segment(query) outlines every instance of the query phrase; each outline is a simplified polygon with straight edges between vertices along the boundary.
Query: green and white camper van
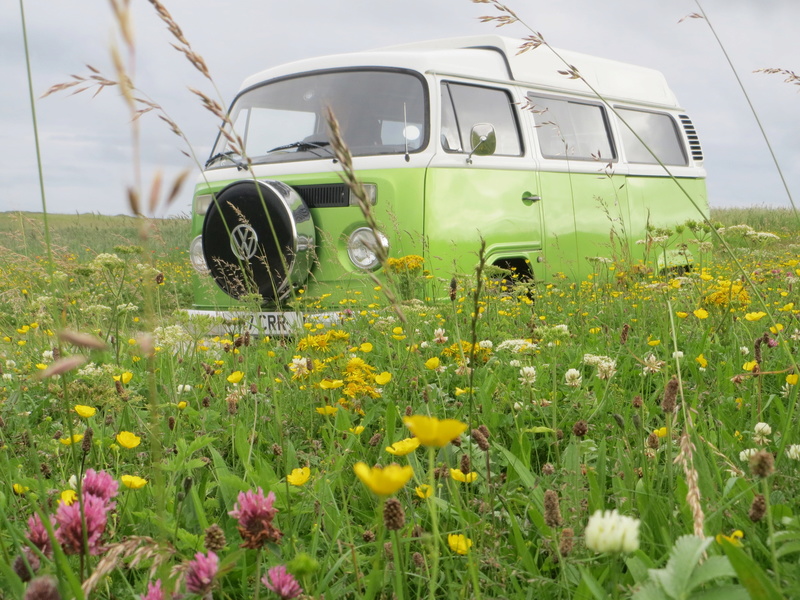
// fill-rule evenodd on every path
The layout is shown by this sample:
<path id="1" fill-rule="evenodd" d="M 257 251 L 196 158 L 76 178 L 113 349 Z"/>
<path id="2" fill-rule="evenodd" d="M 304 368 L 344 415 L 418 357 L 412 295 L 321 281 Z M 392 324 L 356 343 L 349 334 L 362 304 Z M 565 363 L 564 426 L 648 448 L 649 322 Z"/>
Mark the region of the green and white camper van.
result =
<path id="1" fill-rule="evenodd" d="M 482 237 L 487 261 L 535 281 L 547 281 L 555 275 L 579 279 L 597 267 L 592 262 L 622 255 L 651 269 L 690 269 L 698 254 L 690 236 L 656 252 L 651 245 L 654 228 L 672 228 L 708 213 L 702 150 L 692 122 L 658 71 L 564 50 L 560 60 L 545 46 L 518 55 L 519 40 L 489 35 L 435 41 L 305 60 L 266 70 L 247 79 L 232 104 L 229 124 L 224 127 L 194 191 L 191 255 L 198 277 L 194 313 L 234 315 L 247 310 L 268 333 L 287 332 L 302 319 L 296 297 L 323 299 L 317 308 L 334 312 L 356 297 L 372 298 L 375 284 L 369 274 L 382 268 L 375 251 L 378 237 L 390 257 L 421 256 L 429 274 L 425 297 L 444 298 L 453 274 L 472 272 Z M 329 106 L 338 119 L 356 174 L 365 187 L 379 231 L 377 239 L 350 189 L 341 181 L 341 166 L 333 156 L 325 114 Z"/>

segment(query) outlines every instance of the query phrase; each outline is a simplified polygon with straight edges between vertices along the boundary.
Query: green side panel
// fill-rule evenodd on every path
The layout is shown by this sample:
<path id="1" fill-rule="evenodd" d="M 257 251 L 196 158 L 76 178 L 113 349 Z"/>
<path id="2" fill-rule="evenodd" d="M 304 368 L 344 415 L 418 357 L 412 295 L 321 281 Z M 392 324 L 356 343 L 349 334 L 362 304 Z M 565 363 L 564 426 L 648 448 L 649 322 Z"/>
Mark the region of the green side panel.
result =
<path id="1" fill-rule="evenodd" d="M 355 229 L 368 225 L 358 206 L 316 208 L 311 209 L 317 236 L 316 263 L 306 282 L 305 298 L 317 298 L 326 294 L 325 306 L 334 307 L 371 299 L 374 294 L 374 284 L 369 275 L 353 266 L 347 255 L 346 240 Z M 423 217 L 425 169 L 394 168 L 383 170 L 364 170 L 356 173 L 361 182 L 377 185 L 377 201 L 372 210 L 379 229 L 389 238 L 390 256 L 397 257 L 413 254 L 423 255 Z M 230 309 L 240 304 L 217 288 L 210 277 L 197 277 L 195 288 L 195 307 L 202 309 Z M 286 176 L 278 176 L 267 178 L 284 182 L 288 185 L 304 185 L 342 183 L 336 172 Z M 237 179 L 198 186 L 194 195 L 216 193 Z M 201 234 L 204 216 L 194 214 L 193 218 L 192 237 Z"/>
<path id="2" fill-rule="evenodd" d="M 598 171 L 586 173 L 540 172 L 542 207 L 545 217 L 545 232 L 546 236 L 545 261 L 548 277 L 561 273 L 574 280 L 579 280 L 595 270 L 596 265 L 588 259 L 599 257 L 624 259 L 628 249 L 630 213 L 624 175 L 606 175 L 598 166 Z"/>
<path id="3" fill-rule="evenodd" d="M 477 263 L 481 236 L 486 242 L 487 263 L 493 264 L 504 259 L 528 259 L 535 279 L 544 278 L 544 270 L 539 260 L 542 250 L 542 223 L 541 202 L 523 198 L 538 197 L 538 176 L 534 170 L 505 170 L 467 167 L 463 168 L 428 168 L 426 181 L 425 234 L 429 246 L 426 258 L 437 285 L 434 297 L 447 296 L 446 287 L 453 275 L 472 273 Z"/>

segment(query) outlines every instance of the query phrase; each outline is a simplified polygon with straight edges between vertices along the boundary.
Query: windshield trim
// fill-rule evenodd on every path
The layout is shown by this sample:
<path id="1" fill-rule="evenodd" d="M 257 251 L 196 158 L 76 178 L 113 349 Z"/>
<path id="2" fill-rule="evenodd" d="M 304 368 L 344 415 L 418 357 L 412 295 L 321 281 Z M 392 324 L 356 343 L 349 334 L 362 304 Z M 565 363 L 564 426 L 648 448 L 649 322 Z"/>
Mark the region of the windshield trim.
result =
<path id="1" fill-rule="evenodd" d="M 409 149 L 408 154 L 416 154 L 424 152 L 429 147 L 431 136 L 431 103 L 429 86 L 426 77 L 418 71 L 404 68 L 363 65 L 364 66 L 318 69 L 272 78 L 247 87 L 238 92 L 229 106 L 225 117 L 229 118 L 236 102 L 244 95 L 259 88 L 282 81 L 323 74 L 354 72 L 380 72 L 399 73 L 413 76 L 421 82 L 424 106 L 425 134 L 419 147 L 413 150 Z M 308 152 L 298 152 L 293 154 L 293 160 L 290 162 L 312 160 L 331 160 L 332 156 L 318 156 Z M 236 165 L 226 164 L 224 160 L 219 160 L 203 170 L 213 170 L 223 168 L 229 168 Z M 269 164 L 275 162 L 288 162 L 280 160 L 269 160 L 269 155 L 264 155 L 250 164 Z M 373 154 L 357 156 L 353 158 L 359 158 L 363 156 L 403 156 L 395 152 L 382 152 L 378 151 Z M 209 158 L 213 155 L 223 135 L 221 131 L 216 136 Z"/>

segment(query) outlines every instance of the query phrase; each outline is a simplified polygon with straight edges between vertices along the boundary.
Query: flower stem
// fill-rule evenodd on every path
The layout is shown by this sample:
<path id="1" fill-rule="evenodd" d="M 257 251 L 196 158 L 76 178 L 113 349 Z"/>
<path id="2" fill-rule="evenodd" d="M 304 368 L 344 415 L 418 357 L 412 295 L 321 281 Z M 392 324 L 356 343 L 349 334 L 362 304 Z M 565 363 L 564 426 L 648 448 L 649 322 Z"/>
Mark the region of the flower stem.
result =
<path id="1" fill-rule="evenodd" d="M 428 502 L 432 528 L 432 569 L 429 584 L 429 596 L 430 600 L 435 600 L 437 583 L 439 571 L 439 540 L 438 517 L 436 503 L 436 484 L 434 470 L 435 472 L 435 447 L 428 447 L 428 472 L 429 484 L 433 492 L 428 498 Z"/>

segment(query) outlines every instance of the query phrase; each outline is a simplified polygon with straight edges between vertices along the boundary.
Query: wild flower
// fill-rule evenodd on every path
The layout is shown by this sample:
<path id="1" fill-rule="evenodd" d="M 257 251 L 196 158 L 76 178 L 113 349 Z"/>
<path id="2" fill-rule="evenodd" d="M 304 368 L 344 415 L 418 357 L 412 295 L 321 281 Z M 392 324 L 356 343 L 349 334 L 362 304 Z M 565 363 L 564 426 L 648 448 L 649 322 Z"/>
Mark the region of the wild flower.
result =
<path id="1" fill-rule="evenodd" d="M 533 366 L 525 366 L 520 369 L 519 373 L 520 375 L 519 380 L 521 384 L 526 385 L 531 385 L 531 386 L 535 383 L 537 375 L 536 368 Z"/>
<path id="2" fill-rule="evenodd" d="M 108 505 L 110 509 L 114 508 L 115 504 L 111 502 L 118 492 L 118 484 L 111 475 L 103 471 L 97 472 L 91 468 L 87 470 L 82 483 L 82 492 L 85 494 L 90 494 L 102 499 Z"/>
<path id="3" fill-rule="evenodd" d="M 70 505 L 63 503 L 58 506 L 55 517 L 58 527 L 55 531 L 55 536 L 67 554 L 82 554 L 84 546 L 84 532 L 86 537 L 86 546 L 90 554 L 97 555 L 102 554 L 101 539 L 107 524 L 107 513 L 111 506 L 102 498 L 89 493 L 84 493 L 83 502 L 75 502 Z M 81 515 L 82 506 L 85 525 L 85 532 Z"/>
<path id="4" fill-rule="evenodd" d="M 455 481 L 466 483 L 471 483 L 475 481 L 478 476 L 478 472 L 470 472 L 466 474 L 459 469 L 450 469 L 450 477 Z"/>
<path id="5" fill-rule="evenodd" d="M 744 546 L 740 540 L 744 537 L 744 533 L 740 530 L 734 530 L 729 536 L 721 533 L 716 535 L 715 539 L 718 544 L 722 545 L 724 540 L 731 544 L 738 547 Z"/>
<path id="6" fill-rule="evenodd" d="M 460 555 L 466 555 L 473 544 L 471 539 L 468 538 L 462 534 L 448 534 L 448 544 L 451 550 L 452 551 Z"/>
<path id="7" fill-rule="evenodd" d="M 303 590 L 292 574 L 287 571 L 286 567 L 282 565 L 278 565 L 268 570 L 267 574 L 262 577 L 261 582 L 265 587 L 276 594 L 283 600 L 295 598 L 302 594 Z"/>
<path id="8" fill-rule="evenodd" d="M 148 480 L 137 476 L 131 475 L 123 475 L 120 479 L 125 487 L 130 489 L 137 490 L 143 488 L 148 482 Z"/>
<path id="9" fill-rule="evenodd" d="M 227 514 L 238 520 L 238 529 L 243 541 L 242 548 L 258 549 L 270 542 L 279 542 L 283 534 L 272 522 L 278 510 L 274 508 L 275 494 L 271 491 L 265 498 L 262 488 L 258 487 L 257 491 L 240 492 L 233 509 Z"/>
<path id="10" fill-rule="evenodd" d="M 440 344 L 445 344 L 449 338 L 445 335 L 446 331 L 442 328 L 438 328 L 434 331 L 434 335 L 433 342 Z"/>
<path id="11" fill-rule="evenodd" d="M 186 579 L 186 587 L 189 592 L 204 596 L 211 591 L 214 580 L 218 572 L 219 562 L 217 555 L 213 551 L 209 551 L 207 555 L 198 552 L 195 555 L 194 560 L 189 562 L 187 566 Z"/>
<path id="12" fill-rule="evenodd" d="M 241 382 L 245 374 L 241 371 L 235 371 L 229 375 L 226 379 L 229 383 L 233 384 L 237 384 Z"/>
<path id="13" fill-rule="evenodd" d="M 191 392 L 193 388 L 191 385 L 187 384 L 179 384 L 176 390 L 177 394 L 184 394 L 189 393 Z"/>
<path id="14" fill-rule="evenodd" d="M 83 438 L 83 434 L 73 434 L 72 436 L 65 438 L 58 439 L 60 443 L 66 446 L 74 444 L 81 442 Z"/>
<path id="15" fill-rule="evenodd" d="M 430 485 L 426 484 L 421 484 L 415 488 L 415 492 L 418 497 L 424 499 L 430 497 L 433 493 L 433 489 Z M 798 456 L 800 457 L 800 453 Z"/>
<path id="16" fill-rule="evenodd" d="M 154 582 L 148 582 L 147 593 L 141 596 L 141 600 L 165 600 L 164 593 L 161 586 L 161 580 L 159 579 Z"/>
<path id="17" fill-rule="evenodd" d="M 657 373 L 660 372 L 665 363 L 664 361 L 660 360 L 651 352 L 646 355 L 643 360 L 644 365 L 642 371 L 644 375 Z"/>
<path id="18" fill-rule="evenodd" d="M 419 440 L 421 444 L 426 446 L 443 447 L 458 437 L 467 429 L 468 425 L 459 421 L 451 419 L 440 420 L 434 417 L 430 417 L 423 415 L 415 415 L 404 418 L 404 423 Z"/>
<path id="19" fill-rule="evenodd" d="M 739 349 L 739 351 L 742 356 L 746 356 L 749 354 L 750 350 L 751 349 L 747 346 L 741 346 Z"/>
<path id="20" fill-rule="evenodd" d="M 29 517 L 27 522 L 28 526 L 28 531 L 26 534 L 27 539 L 47 557 L 52 557 L 52 546 L 50 538 L 46 528 L 43 523 L 38 513 Z M 51 523 L 51 527 L 55 525 L 52 518 L 48 517 Z"/>
<path id="21" fill-rule="evenodd" d="M 770 440 L 767 436 L 771 435 L 772 431 L 771 427 L 767 423 L 759 422 L 754 426 L 754 432 L 753 441 L 759 445 L 763 445 L 768 444 Z"/>
<path id="22" fill-rule="evenodd" d="M 60 497 L 58 501 L 59 504 L 62 503 L 69 505 L 76 501 L 77 501 L 78 497 L 76 491 L 72 489 L 68 489 L 61 492 Z"/>
<path id="23" fill-rule="evenodd" d="M 116 436 L 116 441 L 123 447 L 127 449 L 132 449 L 138 446 L 141 442 L 141 438 L 133 433 L 128 431 L 120 431 Z"/>
<path id="24" fill-rule="evenodd" d="M 414 436 L 410 438 L 406 438 L 395 443 L 390 446 L 386 447 L 386 451 L 396 456 L 404 456 L 416 450 L 420 445 L 420 440 Z"/>
<path id="25" fill-rule="evenodd" d="M 631 517 L 620 515 L 615 509 L 603 511 L 598 510 L 590 518 L 585 530 L 585 542 L 588 549 L 598 552 L 623 552 L 628 553 L 636 551 L 639 547 L 639 533 L 640 521 Z"/>
<path id="26" fill-rule="evenodd" d="M 582 380 L 581 374 L 579 370 L 574 368 L 571 368 L 566 371 L 565 376 L 565 384 L 569 387 L 577 388 L 581 386 Z"/>
<path id="27" fill-rule="evenodd" d="M 438 371 L 440 367 L 440 359 L 437 357 L 433 357 L 429 359 L 424 363 L 426 369 L 434 371 Z"/>
<path id="28" fill-rule="evenodd" d="M 750 458 L 756 454 L 759 450 L 756 448 L 751 448 L 743 450 L 739 453 L 739 461 L 745 462 L 749 462 Z"/>
<path id="29" fill-rule="evenodd" d="M 800 444 L 794 444 L 789 446 L 786 450 L 786 454 L 789 459 L 793 460 L 800 461 Z"/>
<path id="30" fill-rule="evenodd" d="M 354 471 L 358 478 L 374 493 L 380 496 L 390 496 L 402 488 L 410 480 L 413 475 L 413 470 L 411 466 L 403 466 L 392 464 L 384 468 L 376 467 L 370 467 L 363 462 L 359 462 L 354 465 Z"/>
<path id="31" fill-rule="evenodd" d="M 616 372 L 616 361 L 611 360 L 600 362 L 597 366 L 596 371 L 596 375 L 599 379 L 604 380 L 608 380 L 612 378 Z"/>
<path id="32" fill-rule="evenodd" d="M 75 405 L 74 408 L 75 412 L 82 418 L 88 418 L 93 417 L 97 410 L 93 407 L 84 405 Z"/>
<path id="33" fill-rule="evenodd" d="M 309 480 L 311 472 L 309 467 L 294 468 L 291 473 L 286 478 L 288 483 L 294 486 L 302 486 Z"/>
<path id="34" fill-rule="evenodd" d="M 120 382 L 126 386 L 132 379 L 134 375 L 130 372 L 124 372 L 121 374 L 112 376 L 113 380 Z"/>

